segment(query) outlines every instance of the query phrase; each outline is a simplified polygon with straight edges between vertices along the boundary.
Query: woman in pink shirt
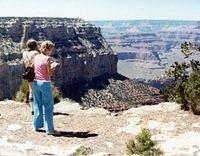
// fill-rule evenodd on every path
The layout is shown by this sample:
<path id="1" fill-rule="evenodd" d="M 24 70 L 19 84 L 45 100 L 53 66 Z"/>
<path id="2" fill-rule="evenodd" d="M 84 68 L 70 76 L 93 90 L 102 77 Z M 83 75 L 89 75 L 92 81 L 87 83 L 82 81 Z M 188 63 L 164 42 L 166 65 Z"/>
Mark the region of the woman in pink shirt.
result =
<path id="1" fill-rule="evenodd" d="M 51 67 L 51 60 L 50 56 L 53 50 L 54 46 L 54 44 L 50 41 L 44 41 L 43 43 L 42 41 L 40 52 L 41 50 L 41 54 L 35 56 L 34 60 L 34 64 L 35 78 L 33 83 L 34 103 L 34 126 L 36 131 L 37 131 L 41 128 L 45 127 L 46 133 L 49 135 L 59 135 L 59 132 L 58 132 L 54 130 L 53 115 L 54 102 L 53 101 L 51 83 L 51 77 L 53 70 Z M 44 109 L 44 119 L 43 116 L 43 107 Z"/>

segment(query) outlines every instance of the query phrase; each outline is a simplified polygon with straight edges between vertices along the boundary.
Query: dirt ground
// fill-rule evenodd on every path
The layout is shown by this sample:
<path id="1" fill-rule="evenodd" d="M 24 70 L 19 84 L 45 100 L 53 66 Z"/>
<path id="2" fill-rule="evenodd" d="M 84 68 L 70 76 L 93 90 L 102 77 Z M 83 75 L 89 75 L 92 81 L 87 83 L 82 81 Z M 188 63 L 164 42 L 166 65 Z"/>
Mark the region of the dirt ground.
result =
<path id="1" fill-rule="evenodd" d="M 44 155 L 73 155 L 75 149 L 76 149 L 82 145 L 91 149 L 94 154 L 103 153 L 102 155 L 126 155 L 126 143 L 129 139 L 133 139 L 134 137 L 139 131 L 137 131 L 139 127 L 146 127 L 150 128 L 152 135 L 159 143 L 163 143 L 181 134 L 184 134 L 188 132 L 196 132 L 200 134 L 200 124 L 198 125 L 200 117 L 196 116 L 189 112 L 185 112 L 179 109 L 177 105 L 174 104 L 174 106 L 165 104 L 161 104 L 153 106 L 145 106 L 138 108 L 133 108 L 127 111 L 116 114 L 111 113 L 103 109 L 93 108 L 87 110 L 83 110 L 76 104 L 72 104 L 66 101 L 64 101 L 59 104 L 55 105 L 54 120 L 56 130 L 61 132 L 61 136 L 51 136 L 46 134 L 44 130 L 40 132 L 35 132 L 33 126 L 33 117 L 30 112 L 30 106 L 12 101 L 2 101 L 0 104 L 0 155 Z M 196 151 L 200 150 L 200 144 Z M 185 150 L 187 154 L 189 150 Z"/>

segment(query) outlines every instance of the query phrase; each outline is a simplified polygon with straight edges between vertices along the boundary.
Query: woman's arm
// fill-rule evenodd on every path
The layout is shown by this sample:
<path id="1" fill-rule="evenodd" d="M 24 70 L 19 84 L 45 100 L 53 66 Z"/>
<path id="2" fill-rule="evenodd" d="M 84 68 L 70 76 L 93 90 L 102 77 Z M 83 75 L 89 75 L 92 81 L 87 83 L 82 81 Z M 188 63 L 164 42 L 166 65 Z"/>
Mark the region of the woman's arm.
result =
<path id="1" fill-rule="evenodd" d="M 47 63 L 47 72 L 49 76 L 52 76 L 53 72 L 52 68 L 51 67 L 51 60 L 52 59 L 48 58 Z"/>

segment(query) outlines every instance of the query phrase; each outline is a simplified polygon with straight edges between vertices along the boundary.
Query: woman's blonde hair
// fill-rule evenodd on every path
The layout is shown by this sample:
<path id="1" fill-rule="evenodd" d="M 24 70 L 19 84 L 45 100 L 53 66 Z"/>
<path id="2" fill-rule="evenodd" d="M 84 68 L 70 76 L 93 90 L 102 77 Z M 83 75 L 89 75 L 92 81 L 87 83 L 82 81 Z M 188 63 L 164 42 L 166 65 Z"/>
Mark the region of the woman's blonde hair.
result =
<path id="1" fill-rule="evenodd" d="M 42 53 L 46 51 L 46 50 L 50 50 L 49 49 L 54 47 L 55 46 L 51 41 L 47 40 L 45 42 L 44 40 L 41 44 L 40 50 Z"/>

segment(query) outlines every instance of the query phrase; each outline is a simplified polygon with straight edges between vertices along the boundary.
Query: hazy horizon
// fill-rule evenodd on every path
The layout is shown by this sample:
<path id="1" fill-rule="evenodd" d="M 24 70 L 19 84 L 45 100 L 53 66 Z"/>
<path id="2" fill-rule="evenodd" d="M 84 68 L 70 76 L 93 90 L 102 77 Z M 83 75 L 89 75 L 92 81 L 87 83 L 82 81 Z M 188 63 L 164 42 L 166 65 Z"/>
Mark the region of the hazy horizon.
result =
<path id="1" fill-rule="evenodd" d="M 102 19 L 92 20 L 88 20 L 82 19 L 89 22 L 96 22 L 100 21 L 99 22 L 103 21 L 105 22 L 124 21 L 181 21 L 185 22 L 183 21 L 188 22 L 200 22 L 200 20 L 189 20 L 173 19 L 110 19 L 112 20 L 108 19 Z M 74 18 L 81 19 L 83 18 L 73 17 L 52 17 L 48 16 L 50 17 L 46 16 L 0 16 L 1 19 L 1 17 L 4 18 Z"/>
<path id="2" fill-rule="evenodd" d="M 21 1 L 13 0 L 0 0 L 0 7 L 1 5 L 0 14 L 1 17 L 52 17 L 75 18 L 79 18 L 83 19 L 87 21 L 98 21 L 129 20 L 172 20 L 195 21 L 200 21 L 200 1 L 194 0 L 175 0 L 171 1 L 161 0 L 108 0 L 56 0 L 58 1 L 50 0 L 19 0 Z"/>

